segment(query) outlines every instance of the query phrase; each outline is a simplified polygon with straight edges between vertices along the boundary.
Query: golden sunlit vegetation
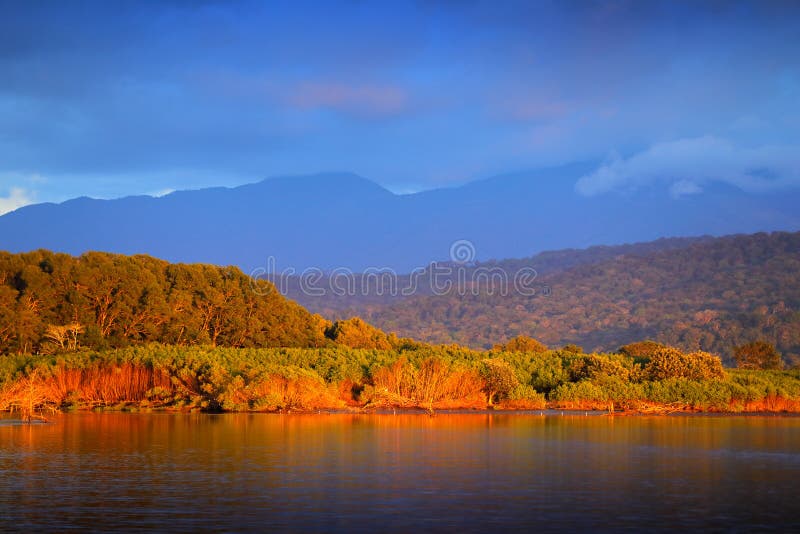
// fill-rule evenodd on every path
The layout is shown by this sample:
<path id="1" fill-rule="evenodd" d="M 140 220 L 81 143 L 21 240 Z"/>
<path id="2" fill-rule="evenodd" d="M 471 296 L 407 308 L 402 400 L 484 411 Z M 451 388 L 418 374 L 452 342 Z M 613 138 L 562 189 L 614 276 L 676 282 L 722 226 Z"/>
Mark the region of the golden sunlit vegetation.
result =
<path id="1" fill-rule="evenodd" d="M 234 267 L 172 264 L 147 256 L 126 256 L 95 252 L 76 257 L 41 250 L 23 254 L 0 253 L 0 353 L 44 353 L 83 348 L 99 350 L 153 342 L 181 345 L 202 345 L 244 347 L 271 347 L 278 346 L 315 347 L 330 344 L 324 333 L 331 324 L 281 296 L 269 282 L 253 280 Z"/>
<path id="2" fill-rule="evenodd" d="M 281 296 L 269 282 L 253 281 L 234 267 L 171 264 L 149 257 L 91 253 L 78 257 L 41 251 L 17 255 L 0 253 L 0 410 L 18 410 L 30 419 L 36 410 L 103 407 L 220 411 L 365 410 L 386 408 L 457 409 L 525 409 L 560 408 L 634 410 L 800 411 L 800 370 L 782 371 L 783 362 L 774 345 L 765 341 L 747 342 L 734 348 L 741 370 L 725 370 L 719 357 L 700 350 L 682 350 L 654 341 L 631 342 L 612 353 L 588 353 L 573 343 L 553 351 L 540 341 L 520 335 L 483 352 L 456 345 L 431 345 L 389 334 L 358 318 L 329 322 Z"/>
<path id="3" fill-rule="evenodd" d="M 402 345 L 388 350 L 338 346 L 322 348 L 234 348 L 148 344 L 100 352 L 85 351 L 40 355 L 11 354 L 0 359 L 0 409 L 27 412 L 44 407 L 59 409 L 103 407 L 131 409 L 157 409 L 218 411 L 339 410 L 366 410 L 384 408 L 420 408 L 428 410 L 458 408 L 532 409 L 553 408 L 652 411 L 800 411 L 800 371 L 723 369 L 719 358 L 703 352 L 685 353 L 670 347 L 657 347 L 650 356 L 615 354 L 586 354 L 565 350 L 508 351 L 504 350 L 476 351 L 457 346 Z M 537 346 L 521 339 L 524 346 Z"/>

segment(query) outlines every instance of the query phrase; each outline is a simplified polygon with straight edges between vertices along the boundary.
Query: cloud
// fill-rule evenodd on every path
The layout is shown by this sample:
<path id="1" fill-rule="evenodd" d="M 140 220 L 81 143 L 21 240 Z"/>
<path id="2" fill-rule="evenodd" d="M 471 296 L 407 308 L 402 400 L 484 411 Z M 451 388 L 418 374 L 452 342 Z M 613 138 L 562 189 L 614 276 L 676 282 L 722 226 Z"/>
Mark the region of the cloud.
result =
<path id="1" fill-rule="evenodd" d="M 19 208 L 30 204 L 34 202 L 33 194 L 21 188 L 14 187 L 9 190 L 8 196 L 4 197 L 0 197 L 0 215 L 2 215 L 15 210 Z"/>
<path id="2" fill-rule="evenodd" d="M 294 89 L 289 99 L 290 103 L 299 109 L 309 109 L 324 108 L 351 113 L 356 115 L 379 116 L 394 115 L 404 110 L 408 103 L 408 96 L 405 90 L 399 87 L 390 85 L 352 85 L 334 82 L 330 83 L 309 82 L 301 84 Z"/>
<path id="3" fill-rule="evenodd" d="M 704 190 L 697 184 L 689 180 L 681 180 L 673 183 L 670 187 L 670 195 L 674 198 L 679 198 L 680 196 L 698 194 Z"/>
<path id="4" fill-rule="evenodd" d="M 800 187 L 800 146 L 768 145 L 747 148 L 738 146 L 725 139 L 712 136 L 705 136 L 655 144 L 649 148 L 626 159 L 614 156 L 595 171 L 580 178 L 575 185 L 576 192 L 588 196 L 614 191 L 628 191 L 654 184 L 667 184 L 673 197 L 702 192 L 703 185 L 712 182 L 728 183 L 749 192 L 760 192 L 790 187 Z"/>
<path id="5" fill-rule="evenodd" d="M 534 94 L 526 91 L 519 94 L 507 94 L 491 99 L 491 103 L 495 110 L 495 115 L 506 120 L 526 122 L 547 121 L 564 117 L 573 111 L 573 106 L 565 101 L 558 98 L 543 94 Z"/>
<path id="6" fill-rule="evenodd" d="M 625 154 L 655 142 L 710 133 L 750 146 L 774 143 L 800 144 L 800 113 L 797 103 L 800 4 L 750 1 L 724 4 L 673 2 L 528 2 L 395 2 L 389 10 L 381 2 L 305 3 L 215 2 L 113 2 L 77 0 L 67 3 L 10 2 L 0 18 L 0 172 L 43 173 L 52 180 L 44 187 L 14 179 L 1 184 L 38 191 L 38 200 L 55 200 L 81 195 L 107 197 L 161 190 L 167 185 L 180 189 L 239 183 L 271 175 L 349 169 L 386 183 L 424 188 L 442 185 L 439 176 L 471 177 L 600 158 L 615 146 Z M 173 168 L 188 171 L 181 180 L 172 175 Z"/>
<path id="7" fill-rule="evenodd" d="M 165 188 L 156 191 L 150 192 L 149 195 L 153 197 L 158 198 L 168 195 L 176 191 L 176 189 L 172 188 Z"/>

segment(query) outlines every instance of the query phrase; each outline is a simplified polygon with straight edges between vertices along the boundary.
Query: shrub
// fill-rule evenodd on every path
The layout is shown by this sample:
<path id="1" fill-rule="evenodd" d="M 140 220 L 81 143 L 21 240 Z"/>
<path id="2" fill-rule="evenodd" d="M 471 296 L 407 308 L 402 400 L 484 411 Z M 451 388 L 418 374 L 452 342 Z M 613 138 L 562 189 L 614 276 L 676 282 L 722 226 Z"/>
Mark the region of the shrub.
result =
<path id="1" fill-rule="evenodd" d="M 485 382 L 484 390 L 487 395 L 487 404 L 492 405 L 495 400 L 501 400 L 507 397 L 512 390 L 520 384 L 513 368 L 505 361 L 499 358 L 484 359 L 481 363 L 480 374 Z"/>
<path id="2" fill-rule="evenodd" d="M 389 350 L 398 345 L 400 341 L 393 335 L 388 335 L 357 317 L 354 317 L 350 319 L 336 322 L 331 326 L 325 330 L 325 336 L 337 343 L 353 348 L 370 349 Z"/>
<path id="3" fill-rule="evenodd" d="M 724 410 L 729 408 L 734 397 L 735 387 L 729 382 L 717 380 L 706 380 L 702 381 L 685 378 L 676 378 L 672 377 L 656 382 L 651 382 L 643 385 L 647 400 L 662 404 L 676 404 L 688 406 L 697 409 L 710 409 Z"/>
<path id="4" fill-rule="evenodd" d="M 534 390 L 530 385 L 520 384 L 515 387 L 510 391 L 504 404 L 505 407 L 513 409 L 540 409 L 546 407 L 545 395 Z"/>
<path id="5" fill-rule="evenodd" d="M 717 356 L 701 351 L 686 354 L 674 348 L 667 347 L 655 351 L 644 369 L 646 378 L 650 380 L 662 380 L 670 378 L 686 378 L 694 380 L 705 380 L 725 377 L 721 361 Z"/>
<path id="6" fill-rule="evenodd" d="M 638 361 L 647 361 L 657 351 L 661 349 L 667 348 L 667 346 L 657 342 L 648 340 L 628 344 L 621 347 L 618 352 L 624 355 L 635 359 Z"/>
<path id="7" fill-rule="evenodd" d="M 564 366 L 562 358 L 553 352 L 548 352 L 536 356 L 529 361 L 526 366 L 526 370 L 530 375 L 529 384 L 538 391 L 548 393 L 562 384 L 570 380 L 570 373 Z"/>
<path id="8" fill-rule="evenodd" d="M 494 347 L 495 350 L 510 352 L 517 352 L 532 353 L 536 354 L 545 352 L 548 350 L 547 346 L 537 340 L 527 336 L 521 335 L 510 340 L 503 344 L 499 344 Z"/>
<path id="9" fill-rule="evenodd" d="M 631 373 L 631 369 L 622 364 L 619 360 L 612 359 L 611 357 L 592 354 L 575 358 L 571 363 L 569 367 L 569 372 L 571 380 L 576 382 L 585 379 L 593 379 L 602 376 L 609 376 L 616 377 L 626 381 L 630 379 Z"/>
<path id="10" fill-rule="evenodd" d="M 780 354 L 773 345 L 764 341 L 753 341 L 734 348 L 734 358 L 737 363 L 737 367 L 744 369 L 781 369 L 784 365 Z"/>
<path id="11" fill-rule="evenodd" d="M 556 401 L 579 402 L 583 401 L 606 402 L 609 400 L 606 392 L 599 386 L 588 380 L 584 380 L 577 382 L 571 382 L 563 384 L 555 389 L 549 396 L 550 400 Z"/>

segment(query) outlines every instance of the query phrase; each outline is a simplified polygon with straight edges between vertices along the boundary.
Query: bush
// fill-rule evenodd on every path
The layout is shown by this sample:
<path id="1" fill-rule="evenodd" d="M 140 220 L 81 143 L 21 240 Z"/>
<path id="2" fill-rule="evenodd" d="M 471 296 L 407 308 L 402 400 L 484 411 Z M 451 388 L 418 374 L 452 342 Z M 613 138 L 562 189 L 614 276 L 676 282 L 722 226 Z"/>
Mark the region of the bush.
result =
<path id="1" fill-rule="evenodd" d="M 369 349 L 390 350 L 399 344 L 399 340 L 393 335 L 389 335 L 367 323 L 358 317 L 354 317 L 350 319 L 336 322 L 331 326 L 325 330 L 325 336 L 335 342 L 352 348 Z"/>
<path id="2" fill-rule="evenodd" d="M 585 379 L 594 379 L 603 376 L 607 376 L 616 377 L 627 382 L 631 376 L 631 368 L 625 365 L 620 361 L 607 356 L 603 356 L 592 354 L 573 359 L 569 367 L 569 372 L 571 380 L 576 382 Z"/>
<path id="3" fill-rule="evenodd" d="M 674 348 L 666 347 L 654 352 L 644 370 L 645 377 L 650 380 L 658 381 L 673 378 L 685 378 L 693 380 L 706 380 L 723 378 L 725 376 L 721 361 L 717 356 L 701 351 L 686 354 Z"/>
<path id="4" fill-rule="evenodd" d="M 489 358 L 482 361 L 480 373 L 485 382 L 484 390 L 487 395 L 487 404 L 492 405 L 495 400 L 501 400 L 507 397 L 512 390 L 520 384 L 513 368 L 505 361 L 499 358 Z"/>
<path id="5" fill-rule="evenodd" d="M 669 348 L 659 349 L 643 369 L 629 357 L 620 355 L 566 353 L 561 351 L 485 353 L 455 346 L 422 346 L 397 350 L 354 349 L 341 346 L 313 349 L 287 348 L 240 349 L 202 346 L 187 347 L 150 344 L 102 352 L 85 351 L 47 355 L 9 355 L 0 359 L 0 410 L 18 403 L 28 384 L 48 406 L 133 405 L 227 411 L 339 408 L 350 406 L 416 406 L 428 408 L 481 408 L 498 402 L 505 408 L 529 409 L 542 407 L 545 399 L 575 407 L 639 406 L 639 401 L 707 409 L 796 410 L 800 407 L 800 371 L 733 370 L 724 374 L 719 359 L 707 353 L 684 354 Z"/>
<path id="6" fill-rule="evenodd" d="M 530 385 L 520 384 L 510 391 L 504 404 L 505 407 L 515 409 L 540 409 L 546 407 L 545 395 L 534 390 Z"/>
<path id="7" fill-rule="evenodd" d="M 762 369 L 766 370 L 773 369 L 781 369 L 784 365 L 780 354 L 772 344 L 762 341 L 754 341 L 734 348 L 734 358 L 737 363 L 737 367 L 744 369 Z"/>
<path id="8" fill-rule="evenodd" d="M 545 352 L 548 350 L 547 346 L 537 340 L 527 336 L 521 335 L 510 340 L 503 344 L 499 344 L 494 347 L 495 350 L 510 352 L 519 352 L 532 353 L 536 354 Z"/>
<path id="9" fill-rule="evenodd" d="M 723 410 L 728 409 L 735 395 L 731 383 L 718 380 L 710 380 L 702 381 L 684 378 L 668 378 L 661 381 L 647 383 L 644 387 L 647 400 L 661 404 L 678 404 L 697 409 L 712 409 Z"/>
<path id="10" fill-rule="evenodd" d="M 553 352 L 547 352 L 531 359 L 524 368 L 530 374 L 529 384 L 538 391 L 548 393 L 562 384 L 570 380 L 569 370 L 564 367 L 562 358 Z"/>
<path id="11" fill-rule="evenodd" d="M 609 401 L 607 393 L 599 386 L 588 380 L 584 380 L 577 382 L 572 382 L 563 384 L 555 389 L 549 396 L 550 400 L 557 401 L 576 402 L 591 401 L 604 403 Z"/>
<path id="12" fill-rule="evenodd" d="M 617 351 L 624 355 L 635 359 L 638 361 L 648 361 L 654 353 L 661 349 L 668 348 L 667 346 L 657 342 L 649 340 L 631 343 L 623 346 Z"/>

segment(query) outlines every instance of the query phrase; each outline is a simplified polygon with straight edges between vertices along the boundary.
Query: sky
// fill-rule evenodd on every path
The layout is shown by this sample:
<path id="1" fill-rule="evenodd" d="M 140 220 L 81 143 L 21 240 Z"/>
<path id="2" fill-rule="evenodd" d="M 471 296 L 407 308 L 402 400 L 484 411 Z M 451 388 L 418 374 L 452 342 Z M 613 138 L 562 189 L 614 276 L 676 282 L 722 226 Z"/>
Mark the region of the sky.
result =
<path id="1" fill-rule="evenodd" d="M 273 176 L 335 171 L 355 172 L 399 193 L 456 185 L 494 175 L 583 161 L 597 161 L 596 171 L 575 179 L 576 194 L 597 195 L 666 180 L 675 196 L 698 193 L 708 181 L 726 181 L 753 192 L 778 187 L 800 187 L 800 2 L 754 1 L 573 1 L 263 2 L 119 1 L 109 2 L 0 0 L 0 214 L 26 204 L 84 196 L 110 198 L 133 194 L 163 195 L 173 190 L 245 184 Z"/>

